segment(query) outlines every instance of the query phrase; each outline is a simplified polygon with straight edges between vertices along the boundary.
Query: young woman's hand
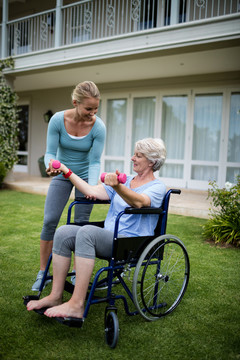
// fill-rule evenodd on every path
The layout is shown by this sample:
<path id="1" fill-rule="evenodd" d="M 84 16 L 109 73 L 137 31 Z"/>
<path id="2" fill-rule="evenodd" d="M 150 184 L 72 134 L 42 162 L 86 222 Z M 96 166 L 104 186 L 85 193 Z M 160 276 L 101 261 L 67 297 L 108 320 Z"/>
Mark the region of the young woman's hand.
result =
<path id="1" fill-rule="evenodd" d="M 46 170 L 46 173 L 50 176 L 56 176 L 60 174 L 61 173 L 62 173 L 61 165 L 62 165 L 60 162 L 60 167 L 56 169 L 57 168 L 54 168 L 52 164 L 53 164 L 54 159 L 50 159 L 49 166 Z"/>

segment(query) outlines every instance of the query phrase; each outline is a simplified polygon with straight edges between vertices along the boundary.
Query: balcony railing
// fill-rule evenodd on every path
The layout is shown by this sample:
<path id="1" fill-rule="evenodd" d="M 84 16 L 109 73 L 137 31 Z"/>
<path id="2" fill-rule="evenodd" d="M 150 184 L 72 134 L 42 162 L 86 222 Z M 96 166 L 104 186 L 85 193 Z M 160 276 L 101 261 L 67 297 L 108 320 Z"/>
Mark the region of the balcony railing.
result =
<path id="1" fill-rule="evenodd" d="M 132 33 L 184 23 L 209 19 L 215 17 L 231 15 L 240 12 L 240 0 L 119 0 L 83 0 L 73 4 L 61 7 L 60 12 L 57 8 L 30 16 L 11 21 L 3 21 L 1 28 L 2 40 L 1 57 L 13 56 L 68 45 Z"/>
<path id="2" fill-rule="evenodd" d="M 8 55 L 17 55 L 29 52 L 36 51 L 53 48 L 54 47 L 55 39 L 54 32 L 55 34 L 55 11 L 50 11 L 23 18 L 18 20 L 8 22 Z"/>

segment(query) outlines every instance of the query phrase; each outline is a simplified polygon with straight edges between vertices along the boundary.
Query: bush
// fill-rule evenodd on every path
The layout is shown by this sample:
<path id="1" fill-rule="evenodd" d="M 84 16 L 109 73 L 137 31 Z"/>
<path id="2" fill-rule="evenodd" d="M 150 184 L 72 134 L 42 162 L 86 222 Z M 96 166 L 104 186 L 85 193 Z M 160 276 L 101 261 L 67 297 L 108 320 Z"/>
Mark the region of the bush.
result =
<path id="1" fill-rule="evenodd" d="M 18 160 L 17 151 L 19 146 L 18 135 L 18 121 L 17 96 L 16 94 L 7 83 L 3 73 L 3 68 L 13 68 L 14 64 L 12 59 L 0 60 L 0 162 L 1 166 L 0 171 L 0 185 L 8 172 Z"/>
<path id="2" fill-rule="evenodd" d="M 212 199 L 210 213 L 210 218 L 207 222 L 203 229 L 204 229 L 203 234 L 206 239 L 214 240 L 215 243 L 224 243 L 231 244 L 237 247 L 240 247 L 240 176 L 237 176 L 237 185 L 233 185 L 230 183 L 228 181 L 222 189 L 218 187 L 215 181 L 209 183 L 213 188 L 208 190 L 208 198 L 211 197 Z"/>
<path id="3" fill-rule="evenodd" d="M 4 165 L 5 164 L 0 163 L 0 188 L 1 188 L 3 180 L 5 177 L 7 173 L 7 171 Z"/>

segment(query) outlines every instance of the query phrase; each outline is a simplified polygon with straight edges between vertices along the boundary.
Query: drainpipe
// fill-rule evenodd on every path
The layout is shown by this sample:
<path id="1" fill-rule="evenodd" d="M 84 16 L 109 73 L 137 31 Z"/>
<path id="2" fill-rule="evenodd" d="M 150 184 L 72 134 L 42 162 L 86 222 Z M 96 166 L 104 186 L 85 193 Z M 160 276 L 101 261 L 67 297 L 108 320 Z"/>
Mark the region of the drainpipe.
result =
<path id="1" fill-rule="evenodd" d="M 63 0 L 56 0 L 56 13 L 55 30 L 55 48 L 60 47 L 62 44 L 62 12 L 61 7 L 62 9 Z"/>
<path id="2" fill-rule="evenodd" d="M 171 0 L 171 8 L 170 21 L 170 25 L 178 24 L 179 22 L 179 14 L 180 4 L 180 0 Z"/>
<path id="3" fill-rule="evenodd" d="M 3 0 L 2 13 L 2 31 L 1 44 L 2 42 L 1 49 L 1 56 L 2 58 L 6 58 L 7 56 L 7 30 L 8 12 L 8 0 Z"/>

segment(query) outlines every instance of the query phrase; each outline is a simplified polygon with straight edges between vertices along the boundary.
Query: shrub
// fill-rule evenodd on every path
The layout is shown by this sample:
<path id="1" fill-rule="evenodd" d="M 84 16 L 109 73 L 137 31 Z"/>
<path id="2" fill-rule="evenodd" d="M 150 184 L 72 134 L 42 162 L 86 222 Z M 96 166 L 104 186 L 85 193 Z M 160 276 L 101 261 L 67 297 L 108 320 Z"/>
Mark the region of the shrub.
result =
<path id="1" fill-rule="evenodd" d="M 17 155 L 17 151 L 19 146 L 18 135 L 18 121 L 17 96 L 16 94 L 7 83 L 3 73 L 3 68 L 13 68 L 14 64 L 12 59 L 0 60 L 0 165 L 1 163 L 0 172 L 0 185 L 7 173 L 13 166 L 18 160 Z"/>
<path id="2" fill-rule="evenodd" d="M 5 177 L 7 173 L 7 171 L 3 163 L 0 163 L 0 188 L 1 188 L 3 181 L 3 180 Z"/>
<path id="3" fill-rule="evenodd" d="M 215 243 L 224 243 L 231 244 L 237 247 L 240 247 L 240 176 L 238 176 L 236 185 L 232 185 L 231 183 L 227 182 L 224 188 L 219 188 L 215 181 L 208 183 L 213 187 L 208 190 L 208 198 L 211 197 L 212 199 L 210 213 L 210 218 L 207 222 L 203 229 L 203 234 L 206 239 L 214 240 Z"/>

